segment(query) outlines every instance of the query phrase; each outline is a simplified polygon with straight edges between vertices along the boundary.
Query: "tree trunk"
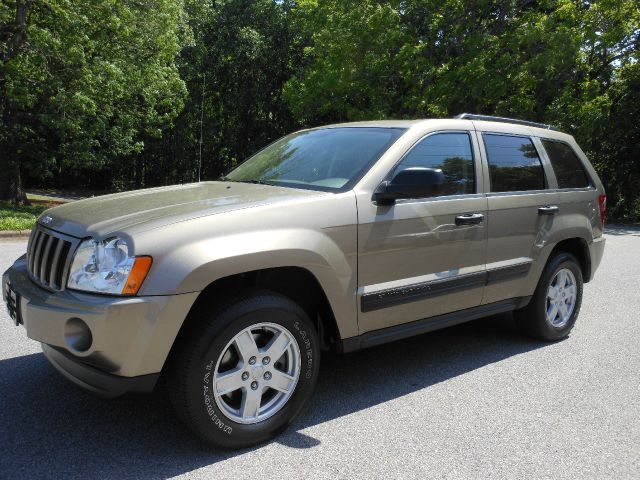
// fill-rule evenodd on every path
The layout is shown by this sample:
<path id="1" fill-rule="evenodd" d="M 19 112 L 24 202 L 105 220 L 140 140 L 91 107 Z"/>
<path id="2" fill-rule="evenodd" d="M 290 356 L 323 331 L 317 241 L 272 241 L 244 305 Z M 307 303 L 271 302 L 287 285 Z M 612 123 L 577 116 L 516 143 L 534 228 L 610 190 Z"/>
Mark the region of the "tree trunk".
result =
<path id="1" fill-rule="evenodd" d="M 0 144 L 0 184 L 0 200 L 8 200 L 16 204 L 29 204 L 22 185 L 20 162 L 8 146 L 8 141 L 6 136 Z M 7 46 L 3 50 L 0 59 L 0 66 L 4 67 L 8 61 L 18 56 L 26 42 L 26 24 L 28 11 L 34 0 L 17 0 L 15 4 L 15 16 L 13 22 L 3 26 L 0 39 Z M 9 134 L 14 121 L 7 92 L 7 81 L 3 67 L 0 71 L 0 111 L 5 135 Z"/>
<path id="2" fill-rule="evenodd" d="M 9 161 L 7 165 L 0 166 L 0 200 L 7 200 L 17 205 L 30 205 L 23 187 L 21 175 L 20 165 L 18 161 Z"/>

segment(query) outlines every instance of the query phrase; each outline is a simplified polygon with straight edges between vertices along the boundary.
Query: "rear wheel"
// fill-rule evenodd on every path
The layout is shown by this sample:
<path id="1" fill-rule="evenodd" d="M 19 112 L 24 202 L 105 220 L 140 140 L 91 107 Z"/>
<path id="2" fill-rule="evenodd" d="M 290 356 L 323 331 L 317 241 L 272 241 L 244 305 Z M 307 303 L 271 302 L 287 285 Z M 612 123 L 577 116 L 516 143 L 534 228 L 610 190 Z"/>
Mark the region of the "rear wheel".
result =
<path id="1" fill-rule="evenodd" d="M 258 292 L 230 302 L 216 313 L 209 313 L 203 309 L 198 313 L 197 324 L 181 341 L 168 372 L 168 386 L 173 405 L 183 420 L 200 436 L 217 446 L 232 448 L 245 447 L 268 440 L 286 428 L 300 412 L 313 391 L 319 367 L 319 346 L 315 329 L 304 310 L 287 298 L 271 292 Z"/>
<path id="2" fill-rule="evenodd" d="M 581 306 L 583 287 L 583 281 L 581 269 L 575 257 L 565 252 L 560 252 L 552 257 L 547 264 L 534 294 L 528 306 L 515 312 L 514 315 L 520 327 L 531 336 L 544 341 L 556 341 L 566 337 L 574 326 Z"/>

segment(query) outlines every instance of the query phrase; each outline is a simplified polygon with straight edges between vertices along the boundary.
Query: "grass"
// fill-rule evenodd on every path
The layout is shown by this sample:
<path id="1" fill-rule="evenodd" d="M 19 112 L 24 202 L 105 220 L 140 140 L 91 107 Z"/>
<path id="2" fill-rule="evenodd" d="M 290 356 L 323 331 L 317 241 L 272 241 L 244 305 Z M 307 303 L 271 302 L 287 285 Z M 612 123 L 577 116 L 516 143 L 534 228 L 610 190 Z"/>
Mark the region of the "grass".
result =
<path id="1" fill-rule="evenodd" d="M 38 216 L 44 211 L 55 205 L 49 202 L 34 202 L 29 206 L 16 206 L 3 201 L 0 204 L 0 231 L 17 230 L 30 230 L 33 226 Z"/>

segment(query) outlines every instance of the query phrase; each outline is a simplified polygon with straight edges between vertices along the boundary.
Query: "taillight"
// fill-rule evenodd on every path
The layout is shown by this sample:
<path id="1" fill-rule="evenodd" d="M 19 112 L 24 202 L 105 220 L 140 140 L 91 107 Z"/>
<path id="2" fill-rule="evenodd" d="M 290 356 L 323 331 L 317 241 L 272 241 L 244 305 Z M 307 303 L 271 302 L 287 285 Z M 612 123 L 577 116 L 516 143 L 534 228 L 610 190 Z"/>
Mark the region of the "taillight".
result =
<path id="1" fill-rule="evenodd" d="M 606 195 L 599 195 L 598 200 L 600 215 L 602 226 L 604 228 L 606 212 Z"/>

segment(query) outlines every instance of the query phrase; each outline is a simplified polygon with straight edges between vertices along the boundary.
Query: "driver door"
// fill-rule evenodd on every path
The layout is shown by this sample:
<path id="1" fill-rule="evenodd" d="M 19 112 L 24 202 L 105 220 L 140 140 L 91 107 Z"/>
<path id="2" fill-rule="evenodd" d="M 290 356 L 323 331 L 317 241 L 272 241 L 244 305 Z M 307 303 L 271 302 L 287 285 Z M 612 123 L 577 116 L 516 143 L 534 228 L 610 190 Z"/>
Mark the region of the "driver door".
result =
<path id="1" fill-rule="evenodd" d="M 483 192 L 479 148 L 474 132 L 450 130 L 431 133 L 419 140 L 403 157 L 385 179 L 390 179 L 400 170 L 411 167 L 440 168 L 444 173 L 445 183 L 439 195 L 429 198 L 401 199 L 390 205 L 378 205 L 371 200 L 370 194 L 358 194 L 358 297 L 360 334 L 480 305 L 482 300 L 486 271 L 487 228 L 486 224 L 487 200 Z"/>

